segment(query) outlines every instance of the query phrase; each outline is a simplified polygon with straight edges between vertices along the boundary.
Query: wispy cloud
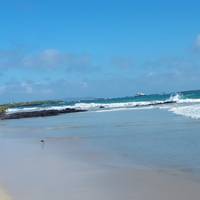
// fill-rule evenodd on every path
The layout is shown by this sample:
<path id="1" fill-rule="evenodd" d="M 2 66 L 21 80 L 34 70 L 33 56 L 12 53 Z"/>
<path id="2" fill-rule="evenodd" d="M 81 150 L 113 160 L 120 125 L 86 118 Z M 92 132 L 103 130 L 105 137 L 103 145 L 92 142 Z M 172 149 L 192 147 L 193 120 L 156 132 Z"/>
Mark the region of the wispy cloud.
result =
<path id="1" fill-rule="evenodd" d="M 25 55 L 22 61 L 24 67 L 46 67 L 50 68 L 55 67 L 63 67 L 70 68 L 70 69 L 74 67 L 74 68 L 82 66 L 90 66 L 92 62 L 91 59 L 91 57 L 87 55 L 79 55 L 70 53 L 62 52 L 56 49 L 46 49 L 41 52 L 37 54 L 34 54 L 29 56 Z"/>
<path id="2" fill-rule="evenodd" d="M 23 51 L 17 50 L 0 50 L 0 67 L 3 68 L 9 68 L 13 67 L 18 68 L 37 68 L 35 69 L 42 68 L 46 68 L 50 69 L 55 68 L 64 68 L 70 72 L 75 71 L 83 71 L 87 69 L 97 68 L 95 67 L 97 66 L 93 63 L 92 58 L 90 55 L 82 54 L 75 54 L 66 52 L 62 52 L 56 49 L 46 49 L 44 50 L 39 52 L 33 53 L 28 53 Z"/>
<path id="3" fill-rule="evenodd" d="M 0 84 L 0 102 L 3 103 L 6 98 L 6 102 L 21 101 L 40 100 L 45 99 L 43 100 L 52 99 L 64 99 L 68 97 L 79 97 L 84 96 L 89 93 L 87 93 L 89 86 L 87 82 L 88 81 L 76 81 L 65 79 L 59 79 L 55 80 L 49 80 L 35 81 L 31 80 L 21 81 L 12 81 L 12 80 L 4 84 Z M 4 97 L 3 99 L 1 98 Z"/>
<path id="4" fill-rule="evenodd" d="M 132 57 L 129 57 L 120 56 L 112 58 L 111 63 L 112 65 L 117 67 L 121 69 L 126 69 L 133 68 L 135 65 L 135 63 Z"/>

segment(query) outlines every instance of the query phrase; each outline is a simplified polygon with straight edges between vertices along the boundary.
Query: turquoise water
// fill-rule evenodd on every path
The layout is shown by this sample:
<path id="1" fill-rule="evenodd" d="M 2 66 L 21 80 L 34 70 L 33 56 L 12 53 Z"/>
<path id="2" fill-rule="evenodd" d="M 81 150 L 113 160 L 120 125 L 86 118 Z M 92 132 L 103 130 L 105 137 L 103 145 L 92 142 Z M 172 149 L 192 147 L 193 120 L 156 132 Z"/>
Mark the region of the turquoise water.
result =
<path id="1" fill-rule="evenodd" d="M 160 106 L 171 105 L 170 109 L 174 106 L 176 107 L 182 105 L 195 104 L 200 103 L 200 90 L 196 91 L 189 91 L 176 93 L 164 94 L 160 94 L 142 95 L 129 97 L 113 98 L 98 98 L 85 100 L 69 101 L 51 101 L 39 104 L 34 106 L 32 105 L 8 109 L 7 113 L 20 112 L 27 112 L 32 111 L 43 110 L 56 109 L 54 110 L 61 109 L 70 108 L 81 109 L 89 111 L 112 111 L 118 109 L 123 109 L 144 108 L 155 106 L 153 107 Z M 178 110 L 178 114 L 182 114 L 182 110 Z M 173 110 L 174 113 L 177 110 Z M 200 112 L 199 115 L 200 118 Z"/>

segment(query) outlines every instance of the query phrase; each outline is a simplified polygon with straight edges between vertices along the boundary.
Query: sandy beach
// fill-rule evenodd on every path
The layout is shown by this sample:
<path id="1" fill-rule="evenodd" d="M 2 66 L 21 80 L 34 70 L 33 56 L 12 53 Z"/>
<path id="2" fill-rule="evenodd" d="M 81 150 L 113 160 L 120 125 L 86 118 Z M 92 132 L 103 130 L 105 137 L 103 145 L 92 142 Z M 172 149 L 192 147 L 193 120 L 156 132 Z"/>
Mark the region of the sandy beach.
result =
<path id="1" fill-rule="evenodd" d="M 42 200 L 46 199 L 50 200 L 57 199 L 62 200 L 66 199 L 79 200 L 85 200 L 92 199 L 99 200 L 103 199 L 108 200 L 119 200 L 123 199 L 130 200 L 132 199 L 137 200 L 169 200 L 189 200 L 187 199 L 195 200 L 199 198 L 200 194 L 200 183 L 187 176 L 186 174 L 174 171 L 161 171 L 153 169 L 148 169 L 140 166 L 134 167 L 120 167 L 107 165 L 98 165 L 96 161 L 103 158 L 98 158 L 98 155 L 92 155 L 88 152 L 86 156 L 80 151 L 78 156 L 82 155 L 81 159 L 77 160 L 77 155 L 72 155 L 79 153 L 68 146 L 70 141 L 64 141 L 55 140 L 53 141 L 48 141 L 48 150 L 43 150 L 33 141 L 7 141 L 6 148 L 13 148 L 13 143 L 18 144 L 14 147 L 21 150 L 8 155 L 10 157 L 3 160 L 4 164 L 2 165 L 0 174 L 1 180 L 9 193 L 9 195 L 1 189 L 0 194 L 0 200 Z M 55 145 L 61 147 L 55 151 Z"/>
<path id="2" fill-rule="evenodd" d="M 167 136 L 164 134 L 158 137 L 157 132 L 171 120 L 170 122 L 177 124 L 181 127 L 186 123 L 191 124 L 194 128 L 195 124 L 191 120 L 187 121 L 181 117 L 171 114 L 166 114 L 165 111 L 135 111 L 112 113 L 86 113 L 66 115 L 55 117 L 33 119 L 5 121 L 1 122 L 0 146 L 0 157 L 1 161 L 0 170 L 0 182 L 3 188 L 0 192 L 0 200 L 63 200 L 67 199 L 74 200 L 99 200 L 103 199 L 108 200 L 161 200 L 189 200 L 194 200 L 199 199 L 200 193 L 200 182 L 198 176 L 195 175 L 195 163 L 189 167 L 190 160 L 182 164 L 182 157 L 187 161 L 187 151 L 182 156 L 177 148 L 172 151 L 166 147 L 173 144 L 171 138 L 176 141 L 179 136 L 177 131 L 178 127 L 171 126 L 170 129 L 176 130 L 176 135 L 172 134 Z M 188 145 L 188 152 L 193 159 L 197 153 Z M 163 150 L 159 145 L 162 145 L 161 136 L 164 141 L 170 141 Z M 147 129 L 141 126 L 141 116 L 147 125 Z M 149 134 L 150 123 L 156 133 Z M 163 120 L 158 121 L 157 117 L 162 115 L 165 116 Z M 186 137 L 181 128 L 181 138 Z M 180 161 L 175 157 L 176 153 L 180 156 Z M 153 149 L 154 146 L 155 151 L 150 152 L 148 148 Z M 148 134 L 141 137 L 141 133 L 145 134 L 145 130 Z M 164 161 L 172 165 L 167 166 Z M 134 122 L 131 126 L 130 119 Z M 171 130 L 166 129 L 166 134 Z M 184 144 L 182 140 L 178 142 Z M 43 139 L 44 143 L 39 142 Z M 103 123 L 104 127 L 100 128 Z M 140 146 L 136 147 L 139 142 Z M 194 137 L 194 141 L 198 139 Z M 134 149 L 130 149 L 133 145 Z"/>
<path id="3" fill-rule="evenodd" d="M 8 193 L 2 189 L 0 189 L 0 199 L 3 200 L 11 200 L 12 199 Z"/>

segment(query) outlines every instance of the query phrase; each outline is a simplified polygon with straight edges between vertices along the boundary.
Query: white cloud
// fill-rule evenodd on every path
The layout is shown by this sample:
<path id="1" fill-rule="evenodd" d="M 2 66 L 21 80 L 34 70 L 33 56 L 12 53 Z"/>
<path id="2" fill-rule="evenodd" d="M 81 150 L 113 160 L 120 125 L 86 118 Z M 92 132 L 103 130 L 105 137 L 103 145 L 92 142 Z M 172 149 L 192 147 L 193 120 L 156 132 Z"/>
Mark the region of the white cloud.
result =
<path id="1" fill-rule="evenodd" d="M 91 56 L 83 54 L 75 54 L 66 52 L 62 52 L 56 49 L 43 49 L 45 50 L 39 52 L 33 53 L 29 53 L 21 51 L 13 50 L 0 50 L 0 67 L 3 68 L 9 68 L 13 67 L 18 68 L 50 68 L 64 68 L 69 71 L 87 71 L 87 70 L 91 71 L 93 69 L 91 68 L 96 68 L 92 61 Z"/>
<path id="2" fill-rule="evenodd" d="M 22 65 L 26 67 L 57 67 L 61 65 L 59 64 L 65 64 L 62 62 L 63 60 L 62 56 L 63 57 L 62 53 L 55 49 L 47 49 L 37 54 L 29 55 L 24 55 L 22 62 Z"/>
<path id="3" fill-rule="evenodd" d="M 25 66 L 36 67 L 48 67 L 46 68 L 53 67 L 63 67 L 67 69 L 74 70 L 78 69 L 79 71 L 80 69 L 81 68 L 88 67 L 92 65 L 90 57 L 86 55 L 80 55 L 63 52 L 61 52 L 55 49 L 47 49 L 37 54 L 36 54 L 30 57 L 25 57 Z M 28 62 L 28 66 L 27 64 Z"/>

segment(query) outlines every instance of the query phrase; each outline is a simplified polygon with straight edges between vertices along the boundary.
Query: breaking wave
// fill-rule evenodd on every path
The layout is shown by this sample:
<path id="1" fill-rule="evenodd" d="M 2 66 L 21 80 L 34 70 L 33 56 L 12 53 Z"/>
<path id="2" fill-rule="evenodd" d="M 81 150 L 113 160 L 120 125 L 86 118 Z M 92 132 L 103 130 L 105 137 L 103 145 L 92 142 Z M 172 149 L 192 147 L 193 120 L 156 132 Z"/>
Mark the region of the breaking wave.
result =
<path id="1" fill-rule="evenodd" d="M 171 95 L 147 95 L 140 97 L 130 97 L 111 99 L 107 99 L 84 101 L 80 101 L 73 103 L 66 102 L 66 105 L 62 105 L 54 106 L 56 105 L 44 106 L 22 107 L 12 108 L 8 108 L 7 113 L 25 112 L 29 112 L 47 110 L 63 110 L 68 108 L 81 109 L 90 111 L 101 112 L 107 112 L 124 110 L 137 109 L 144 109 L 163 108 L 167 109 L 167 110 L 176 114 L 197 119 L 200 119 L 200 93 L 198 90 L 198 95 L 195 96 L 195 92 L 191 93 L 178 93 Z"/>

